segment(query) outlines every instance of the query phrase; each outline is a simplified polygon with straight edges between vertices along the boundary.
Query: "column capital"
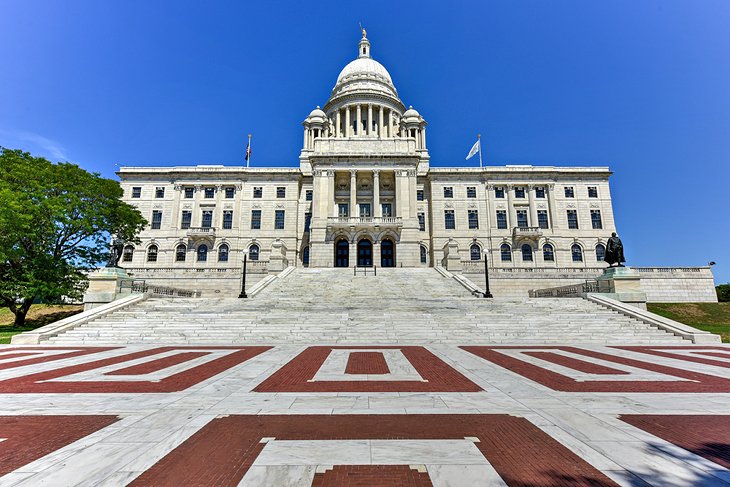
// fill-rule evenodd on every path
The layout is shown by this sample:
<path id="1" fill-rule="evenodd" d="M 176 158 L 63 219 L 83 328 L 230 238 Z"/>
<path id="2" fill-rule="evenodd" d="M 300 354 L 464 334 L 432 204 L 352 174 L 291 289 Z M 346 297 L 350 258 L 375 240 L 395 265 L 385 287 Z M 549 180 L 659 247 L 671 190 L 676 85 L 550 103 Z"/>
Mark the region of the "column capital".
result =
<path id="1" fill-rule="evenodd" d="M 351 169 L 350 172 L 351 178 L 357 177 L 356 176 L 358 171 L 355 169 Z"/>

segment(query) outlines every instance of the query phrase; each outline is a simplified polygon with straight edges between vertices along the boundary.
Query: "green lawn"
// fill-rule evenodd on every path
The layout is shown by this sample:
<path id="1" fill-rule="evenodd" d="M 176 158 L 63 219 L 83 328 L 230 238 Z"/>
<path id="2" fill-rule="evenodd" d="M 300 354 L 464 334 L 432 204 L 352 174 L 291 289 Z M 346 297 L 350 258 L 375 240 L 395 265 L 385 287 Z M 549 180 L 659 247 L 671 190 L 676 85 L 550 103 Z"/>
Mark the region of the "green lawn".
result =
<path id="1" fill-rule="evenodd" d="M 679 322 L 713 333 L 721 335 L 723 342 L 730 342 L 730 302 L 725 302 L 721 303 L 648 303 L 647 307 L 649 311 Z"/>
<path id="2" fill-rule="evenodd" d="M 0 344 L 8 344 L 13 335 L 26 331 L 32 330 L 83 311 L 83 305 L 54 305 L 38 304 L 32 306 L 28 313 L 25 326 L 20 328 L 13 325 L 14 321 L 14 315 L 6 308 L 0 308 Z"/>

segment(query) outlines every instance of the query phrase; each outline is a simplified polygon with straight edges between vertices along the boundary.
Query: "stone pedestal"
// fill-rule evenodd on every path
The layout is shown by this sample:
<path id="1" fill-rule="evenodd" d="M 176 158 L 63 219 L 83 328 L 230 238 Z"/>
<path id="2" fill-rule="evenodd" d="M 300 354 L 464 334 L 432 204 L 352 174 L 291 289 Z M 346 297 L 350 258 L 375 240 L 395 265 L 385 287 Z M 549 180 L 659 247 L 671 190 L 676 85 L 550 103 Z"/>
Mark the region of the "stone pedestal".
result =
<path id="1" fill-rule="evenodd" d="M 272 244 L 268 268 L 268 272 L 275 274 L 281 272 L 288 266 L 288 261 L 286 257 L 286 249 L 280 239 L 276 239 Z"/>
<path id="2" fill-rule="evenodd" d="M 604 270 L 604 274 L 597 278 L 599 282 L 600 294 L 606 296 L 642 309 L 646 310 L 646 294 L 641 287 L 641 277 L 639 273 L 628 267 L 609 267 Z"/>
<path id="3" fill-rule="evenodd" d="M 97 270 L 88 275 L 89 285 L 87 291 L 83 297 L 84 307 L 84 311 L 86 311 L 128 295 L 131 293 L 131 288 L 121 289 L 121 280 L 131 279 L 124 268 L 109 268 L 105 267 Z"/>
<path id="4" fill-rule="evenodd" d="M 453 272 L 461 272 L 462 270 L 461 258 L 460 258 L 458 246 L 455 240 L 450 238 L 445 247 L 444 246 L 445 262 L 445 266 L 448 271 Z"/>

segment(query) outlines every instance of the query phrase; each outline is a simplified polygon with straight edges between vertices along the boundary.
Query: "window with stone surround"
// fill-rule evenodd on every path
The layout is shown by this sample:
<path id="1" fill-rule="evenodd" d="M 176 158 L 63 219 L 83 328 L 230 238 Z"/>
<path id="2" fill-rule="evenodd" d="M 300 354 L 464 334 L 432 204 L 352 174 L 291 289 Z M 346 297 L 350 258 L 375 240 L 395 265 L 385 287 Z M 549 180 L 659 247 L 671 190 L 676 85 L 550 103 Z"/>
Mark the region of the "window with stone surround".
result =
<path id="1" fill-rule="evenodd" d="M 468 189 L 466 190 L 467 194 L 467 198 L 476 198 L 477 193 L 476 192 L 476 187 L 473 187 L 471 186 L 466 188 Z"/>
<path id="2" fill-rule="evenodd" d="M 134 198 L 140 198 L 141 196 L 141 187 L 132 187 L 132 193 L 131 197 Z"/>
<path id="3" fill-rule="evenodd" d="M 445 229 L 450 230 L 456 229 L 455 228 L 455 223 L 454 210 L 444 210 L 444 221 Z"/>
<path id="4" fill-rule="evenodd" d="M 478 210 L 471 209 L 473 210 L 468 210 L 468 228 L 471 229 L 478 229 L 479 227 L 478 214 Z"/>
<path id="5" fill-rule="evenodd" d="M 594 229 L 601 229 L 603 228 L 602 224 L 601 211 L 599 210 L 590 210 L 591 220 L 593 230 Z"/>
<path id="6" fill-rule="evenodd" d="M 201 244 L 197 249 L 197 261 L 200 262 L 206 262 L 207 260 L 208 249 L 207 245 L 203 244 Z"/>
<path id="7" fill-rule="evenodd" d="M 583 257 L 582 250 L 581 246 L 577 244 L 573 244 L 571 247 L 571 251 L 572 259 L 573 262 L 583 262 Z"/>
<path id="8" fill-rule="evenodd" d="M 274 228 L 277 230 L 283 230 L 285 225 L 285 210 L 275 210 L 275 223 Z"/>
<path id="9" fill-rule="evenodd" d="M 514 190 L 515 194 L 515 198 L 524 199 L 525 197 L 525 188 L 523 187 L 518 186 L 517 188 L 516 186 Z"/>
<path id="10" fill-rule="evenodd" d="M 158 254 L 158 249 L 157 245 L 150 245 L 152 246 L 148 247 L 147 254 L 147 262 L 157 262 Z"/>
<path id="11" fill-rule="evenodd" d="M 381 207 L 382 216 L 387 218 L 393 216 L 392 213 L 392 204 L 390 203 L 383 203 L 382 202 Z"/>
<path id="12" fill-rule="evenodd" d="M 185 244 L 181 244 L 176 247 L 175 261 L 178 262 L 184 262 L 186 259 L 187 248 Z"/>
<path id="13" fill-rule="evenodd" d="M 547 243 L 543 245 L 543 260 L 547 262 L 554 262 L 554 249 L 552 245 L 548 243 Z"/>
<path id="14" fill-rule="evenodd" d="M 346 203 L 339 203 L 338 206 L 338 216 L 341 218 L 345 218 L 349 217 L 349 205 Z"/>
<path id="15" fill-rule="evenodd" d="M 128 245 L 124 247 L 122 261 L 125 262 L 132 262 L 133 258 L 134 251 L 134 247 L 132 245 Z"/>
<path id="16" fill-rule="evenodd" d="M 260 229 L 261 227 L 261 210 L 252 210 L 251 215 L 251 229 Z"/>
<path id="17" fill-rule="evenodd" d="M 425 213 L 421 212 L 419 212 L 417 216 L 418 216 L 419 230 L 420 231 L 424 232 L 426 230 L 425 225 Z"/>
<path id="18" fill-rule="evenodd" d="M 538 186 L 536 187 L 535 188 L 535 197 L 540 199 L 544 199 L 546 195 L 545 188 L 546 187 Z"/>
<path id="19" fill-rule="evenodd" d="M 481 260 L 481 247 L 477 244 L 475 243 L 470 246 L 470 260 L 473 261 L 477 261 Z"/>
<path id="20" fill-rule="evenodd" d="M 194 198 L 194 188 L 192 187 L 185 187 L 184 190 L 184 198 L 186 199 L 190 199 Z"/>
<path id="21" fill-rule="evenodd" d="M 188 229 L 191 227 L 192 215 L 192 211 L 187 210 L 183 210 L 182 212 L 181 219 L 181 229 Z"/>
<path id="22" fill-rule="evenodd" d="M 427 264 L 427 250 L 425 246 L 421 245 L 420 248 L 420 263 L 423 264 Z"/>
<path id="23" fill-rule="evenodd" d="M 588 189 L 588 197 L 591 198 L 598 198 L 598 194 L 597 187 L 593 186 L 589 186 Z"/>
<path id="24" fill-rule="evenodd" d="M 417 192 L 417 201 L 424 201 L 424 190 L 420 189 L 418 189 Z"/>
<path id="25" fill-rule="evenodd" d="M 371 217 L 371 207 L 370 203 L 360 203 L 359 205 L 359 209 L 360 217 L 368 218 Z"/>
<path id="26" fill-rule="evenodd" d="M 262 198 L 263 192 L 263 188 L 261 187 L 254 187 L 253 190 L 253 198 L 259 199 Z"/>
<path id="27" fill-rule="evenodd" d="M 603 262 L 605 257 L 605 251 L 606 249 L 604 245 L 599 243 L 595 246 L 596 260 L 599 262 Z"/>
<path id="28" fill-rule="evenodd" d="M 311 219 L 312 215 L 311 213 L 305 213 L 304 218 L 304 232 L 310 232 Z"/>
<path id="29" fill-rule="evenodd" d="M 286 196 L 286 187 L 277 187 L 276 192 L 276 198 L 285 198 Z"/>
<path id="30" fill-rule="evenodd" d="M 204 210 L 202 211 L 202 215 L 201 224 L 202 228 L 210 228 L 212 227 L 213 217 L 213 211 L 211 210 Z"/>
<path id="31" fill-rule="evenodd" d="M 204 198 L 209 199 L 211 199 L 215 197 L 215 188 L 213 187 L 208 187 L 204 188 Z"/>
<path id="32" fill-rule="evenodd" d="M 162 220 L 162 211 L 157 210 L 153 210 L 152 215 L 151 225 L 151 229 L 159 229 L 161 228 Z"/>
<path id="33" fill-rule="evenodd" d="M 507 229 L 508 227 L 506 210 L 497 210 L 496 213 L 497 228 L 500 229 Z"/>
<path id="34" fill-rule="evenodd" d="M 537 210 L 538 224 L 539 228 L 544 229 L 548 229 L 549 227 L 548 213 L 547 210 Z"/>
<path id="35" fill-rule="evenodd" d="M 524 244 L 521 246 L 521 250 L 522 258 L 523 262 L 532 262 L 533 260 L 533 252 L 532 247 L 528 244 Z"/>
<path id="36" fill-rule="evenodd" d="M 500 253 L 501 261 L 506 262 L 512 262 L 511 248 L 509 244 L 505 243 L 500 246 Z"/>
<path id="37" fill-rule="evenodd" d="M 505 191 L 504 187 L 496 187 L 494 191 L 495 191 L 495 198 L 501 199 L 505 198 Z"/>
<path id="38" fill-rule="evenodd" d="M 254 244 L 249 247 L 249 260 L 254 261 L 258 261 L 260 256 L 260 249 L 258 245 Z"/>
<path id="39" fill-rule="evenodd" d="M 164 198 L 165 190 L 165 188 L 163 187 L 156 187 L 155 192 L 155 198 Z"/>
<path id="40" fill-rule="evenodd" d="M 444 198 L 453 198 L 453 187 L 445 187 L 443 188 L 444 194 Z"/>
<path id="41" fill-rule="evenodd" d="M 305 201 L 312 201 L 313 199 L 313 190 L 306 190 L 305 193 Z"/>
<path id="42" fill-rule="evenodd" d="M 228 199 L 233 199 L 235 195 L 235 188 L 233 187 L 226 187 L 225 190 L 225 198 Z"/>
<path id="43" fill-rule="evenodd" d="M 575 210 L 567 210 L 567 214 L 568 228 L 571 229 L 577 229 L 579 228 L 578 224 L 577 211 Z"/>
<path id="44" fill-rule="evenodd" d="M 528 223 L 528 219 L 527 210 L 525 209 L 518 209 L 520 210 L 516 210 L 517 224 L 518 228 L 526 228 L 529 226 Z"/>
<path id="45" fill-rule="evenodd" d="M 219 246 L 218 251 L 218 261 L 221 262 L 228 262 L 229 254 L 229 247 L 227 244 L 223 244 Z"/>
<path id="46" fill-rule="evenodd" d="M 574 198 L 574 189 L 571 185 L 571 187 L 566 186 L 565 188 L 564 186 L 564 194 L 566 198 Z"/>
<path id="47" fill-rule="evenodd" d="M 233 211 L 231 210 L 225 210 L 223 213 L 223 221 L 222 223 L 223 229 L 232 229 L 233 217 Z"/>

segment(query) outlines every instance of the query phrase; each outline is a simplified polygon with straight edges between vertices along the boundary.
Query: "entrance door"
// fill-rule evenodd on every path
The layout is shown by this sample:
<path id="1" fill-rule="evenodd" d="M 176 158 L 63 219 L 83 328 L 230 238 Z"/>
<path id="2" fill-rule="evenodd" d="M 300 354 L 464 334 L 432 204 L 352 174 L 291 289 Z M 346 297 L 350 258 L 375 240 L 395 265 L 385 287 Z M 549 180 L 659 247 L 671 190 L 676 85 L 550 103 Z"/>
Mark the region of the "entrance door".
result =
<path id="1" fill-rule="evenodd" d="M 372 243 L 367 239 L 361 239 L 358 243 L 357 247 L 358 255 L 357 266 L 372 267 Z"/>
<path id="2" fill-rule="evenodd" d="M 386 239 L 381 242 L 381 267 L 395 267 L 394 245 L 392 240 Z"/>
<path id="3" fill-rule="evenodd" d="M 342 239 L 337 241 L 336 245 L 335 266 L 338 267 L 349 267 L 349 243 L 346 239 Z"/>

